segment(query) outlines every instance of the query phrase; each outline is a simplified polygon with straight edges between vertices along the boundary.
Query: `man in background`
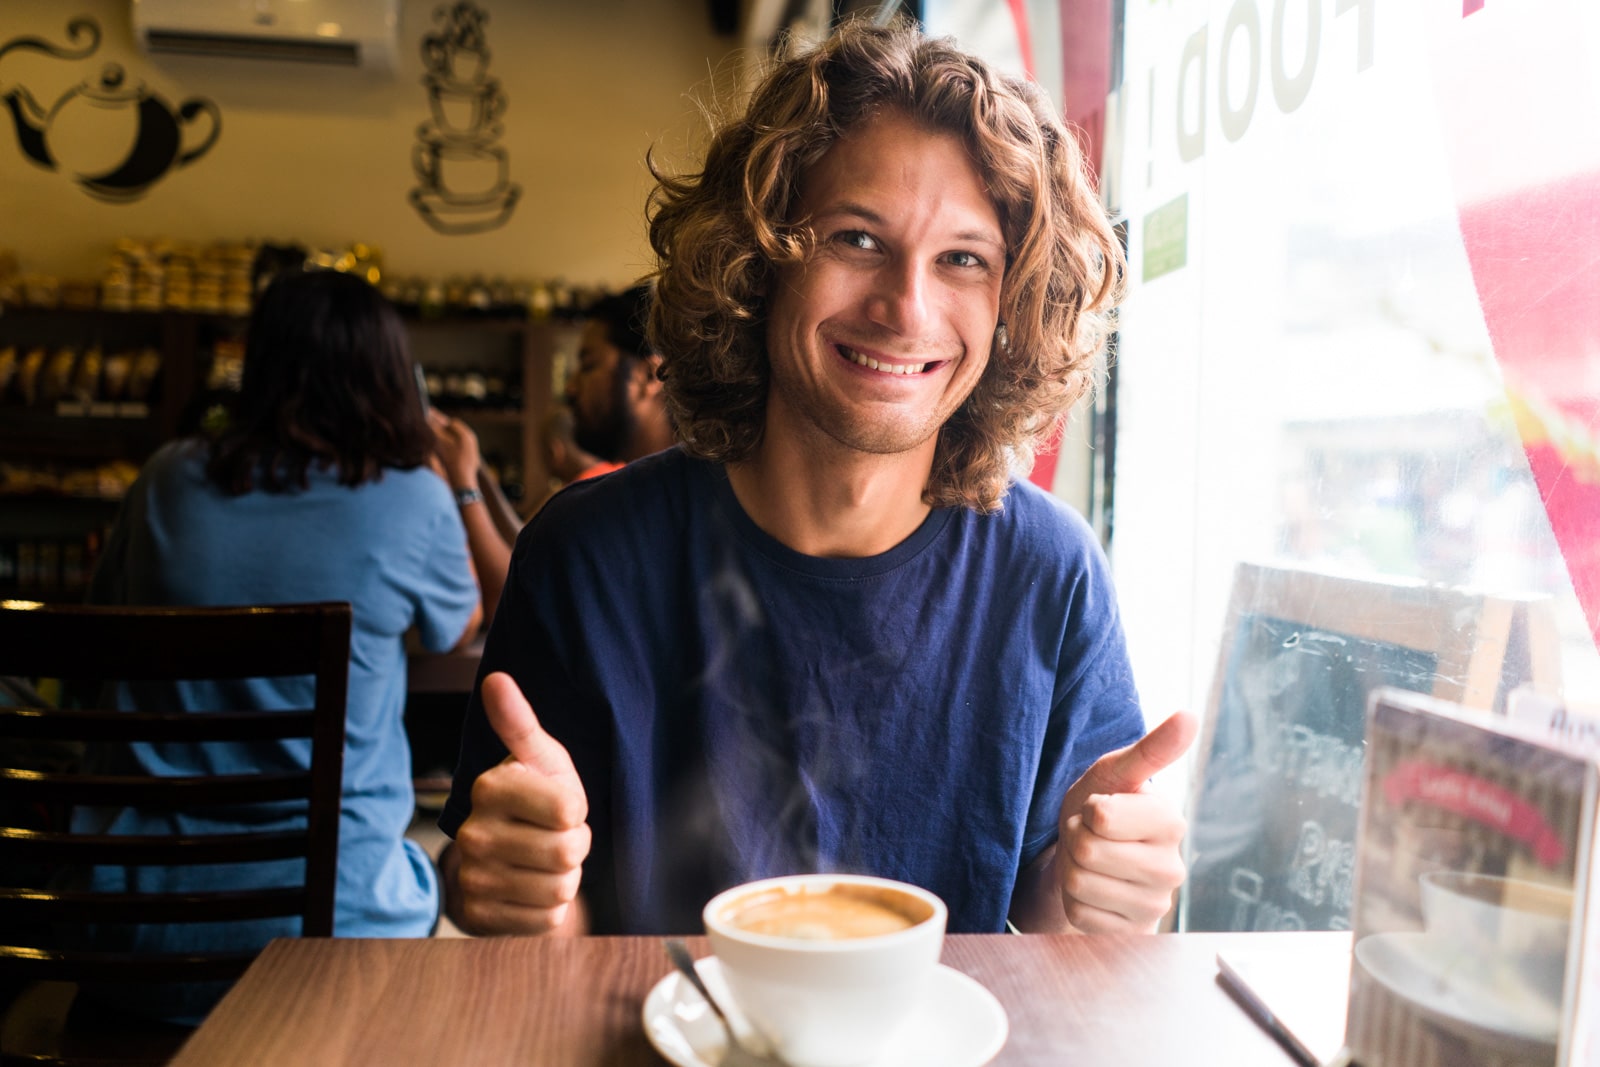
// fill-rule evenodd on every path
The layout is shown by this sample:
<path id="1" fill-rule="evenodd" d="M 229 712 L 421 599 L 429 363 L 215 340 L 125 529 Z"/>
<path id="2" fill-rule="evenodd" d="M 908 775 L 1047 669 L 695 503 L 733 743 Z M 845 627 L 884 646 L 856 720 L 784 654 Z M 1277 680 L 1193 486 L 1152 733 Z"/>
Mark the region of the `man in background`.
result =
<path id="1" fill-rule="evenodd" d="M 636 285 L 621 293 L 602 297 L 585 309 L 577 366 L 566 386 L 566 401 L 574 415 L 574 440 L 579 447 L 594 456 L 619 466 L 671 446 L 674 437 L 658 372 L 663 360 L 646 338 L 652 293 L 648 285 Z"/>
<path id="2" fill-rule="evenodd" d="M 645 337 L 651 299 L 650 286 L 640 285 L 597 299 L 585 309 L 577 366 L 568 381 L 564 400 L 547 413 L 542 432 L 548 470 L 562 484 L 610 473 L 626 463 L 671 446 L 674 437 L 658 372 L 662 362 Z M 514 511 L 482 467 L 478 437 L 464 421 L 435 410 L 429 414 L 442 470 L 463 504 L 468 529 L 485 535 L 474 539 L 474 561 L 483 580 L 485 621 L 492 620 L 510 560 L 511 544 L 520 528 Z M 538 506 L 561 488 L 555 485 Z"/>

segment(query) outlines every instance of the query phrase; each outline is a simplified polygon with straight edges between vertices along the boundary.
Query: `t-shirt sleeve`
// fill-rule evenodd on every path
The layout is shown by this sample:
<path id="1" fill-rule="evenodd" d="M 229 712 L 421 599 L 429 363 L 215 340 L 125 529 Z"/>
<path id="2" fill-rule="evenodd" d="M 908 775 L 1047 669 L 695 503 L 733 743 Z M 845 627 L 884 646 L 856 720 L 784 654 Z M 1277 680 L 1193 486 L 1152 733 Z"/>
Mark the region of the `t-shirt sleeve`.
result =
<path id="1" fill-rule="evenodd" d="M 414 601 L 415 623 L 423 647 L 432 652 L 449 652 L 460 640 L 481 595 L 472 573 L 465 530 L 455 505 L 443 483 L 430 475 L 430 481 L 437 483 L 437 493 L 430 484 L 425 492 L 427 501 L 425 531 L 417 557 L 411 592 Z"/>
<path id="2" fill-rule="evenodd" d="M 575 675 L 575 666 L 588 656 L 581 637 L 581 575 L 586 566 L 544 510 L 519 534 L 502 599 L 485 640 L 483 656 L 463 724 L 461 747 L 450 796 L 438 824 L 451 837 L 471 812 L 471 789 L 478 776 L 504 758 L 508 751 L 490 726 L 481 701 L 481 681 L 490 673 L 501 671 L 509 674 L 532 705 L 544 729 L 567 748 L 589 794 L 590 824 L 599 839 L 608 795 L 610 749 L 603 716 L 597 715 L 592 684 Z"/>
<path id="3" fill-rule="evenodd" d="M 1103 754 L 1136 742 L 1146 731 L 1106 560 L 1096 547 L 1086 555 L 1086 565 L 1074 582 L 1061 643 L 1055 694 L 1045 736 L 1021 854 L 1021 867 L 1027 867 L 1058 838 L 1060 807 L 1067 790 Z"/>

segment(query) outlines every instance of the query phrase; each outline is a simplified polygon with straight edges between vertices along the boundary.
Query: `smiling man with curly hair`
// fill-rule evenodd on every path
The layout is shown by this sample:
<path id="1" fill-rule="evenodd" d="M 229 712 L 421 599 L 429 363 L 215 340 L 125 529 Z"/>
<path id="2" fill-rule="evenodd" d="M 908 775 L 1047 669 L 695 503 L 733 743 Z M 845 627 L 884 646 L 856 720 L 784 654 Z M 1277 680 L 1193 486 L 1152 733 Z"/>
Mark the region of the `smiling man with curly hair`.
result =
<path id="1" fill-rule="evenodd" d="M 699 173 L 657 175 L 649 232 L 658 261 L 650 332 L 679 445 L 556 496 L 523 533 L 469 712 L 454 790 L 440 825 L 456 839 L 443 858 L 450 915 L 471 932 L 696 932 L 702 904 L 739 881 L 799 871 L 860 871 L 920 884 L 946 899 L 952 931 L 1155 929 L 1183 878 L 1181 815 L 1144 783 L 1188 748 L 1195 720 L 1180 713 L 1146 736 L 1105 560 L 1086 523 L 1019 475 L 1086 389 L 1121 288 L 1123 261 L 1078 147 L 1037 89 L 914 27 L 851 23 L 817 48 L 779 57 L 742 117 L 718 130 Z"/>

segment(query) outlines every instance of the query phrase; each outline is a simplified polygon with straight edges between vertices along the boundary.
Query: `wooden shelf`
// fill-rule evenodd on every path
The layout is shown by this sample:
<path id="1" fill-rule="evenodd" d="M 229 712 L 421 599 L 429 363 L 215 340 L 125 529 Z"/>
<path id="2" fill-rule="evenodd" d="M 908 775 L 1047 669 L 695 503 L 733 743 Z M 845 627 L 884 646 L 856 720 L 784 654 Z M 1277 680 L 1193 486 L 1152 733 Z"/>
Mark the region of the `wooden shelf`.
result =
<path id="1" fill-rule="evenodd" d="M 240 335 L 249 322 L 243 317 L 208 312 L 88 310 L 8 306 L 0 309 L 0 345 L 60 347 L 156 347 L 163 355 L 147 418 L 77 415 L 0 405 L 0 461 L 85 466 L 118 459 L 141 465 L 156 448 L 177 435 L 185 408 L 203 386 L 211 345 L 220 338 Z M 443 402 L 439 407 L 478 429 L 501 428 L 498 438 L 514 437 L 516 450 L 506 458 L 521 463 L 524 505 L 549 481 L 538 436 L 541 417 L 556 390 L 552 379 L 557 348 L 574 342 L 577 326 L 566 318 L 451 314 L 437 317 L 403 316 L 419 361 L 430 351 L 445 359 L 472 359 L 520 377 L 523 398 L 521 409 L 458 407 Z M 3 509 L 14 516 L 26 503 Z M 7 536 L 5 524 L 0 524 L 0 540 Z"/>
<path id="2" fill-rule="evenodd" d="M 527 416 L 521 409 L 459 407 L 440 402 L 439 410 L 470 423 L 485 425 L 520 425 Z"/>
<path id="3" fill-rule="evenodd" d="M 408 328 L 424 331 L 472 332 L 520 334 L 532 325 L 545 321 L 513 316 L 496 316 L 448 315 L 433 317 L 426 317 L 415 315 L 404 315 L 403 318 Z"/>
<path id="4" fill-rule="evenodd" d="M 142 418 L 120 417 L 59 416 L 52 413 L 21 408 L 0 407 L 0 461 L 82 464 L 118 459 L 139 463 L 170 436 L 167 426 L 154 415 Z"/>

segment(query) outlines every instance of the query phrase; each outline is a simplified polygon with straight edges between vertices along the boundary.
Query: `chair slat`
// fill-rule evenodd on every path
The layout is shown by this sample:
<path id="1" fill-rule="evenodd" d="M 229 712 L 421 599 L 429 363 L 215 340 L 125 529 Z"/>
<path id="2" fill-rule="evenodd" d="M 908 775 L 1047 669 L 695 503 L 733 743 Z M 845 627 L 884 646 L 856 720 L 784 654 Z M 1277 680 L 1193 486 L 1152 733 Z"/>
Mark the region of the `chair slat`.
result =
<path id="1" fill-rule="evenodd" d="M 81 834 L 0 827 L 0 870 L 22 863 L 134 865 L 185 865 L 257 862 L 307 856 L 310 834 L 303 830 L 250 833 L 173 836 Z"/>
<path id="2" fill-rule="evenodd" d="M 0 888 L 0 907 L 22 920 L 33 922 L 156 923 L 225 922 L 300 915 L 305 905 L 305 891 L 301 886 L 258 890 L 151 894 L 101 893 L 86 891 L 54 891 Z"/>
<path id="3" fill-rule="evenodd" d="M 30 821 L 51 804 L 211 811 L 223 806 L 299 801 L 307 813 L 305 830 L 245 832 L 193 837 L 77 835 L 19 820 L 0 828 L 0 883 L 30 867 L 225 864 L 304 857 L 305 885 L 170 895 L 59 893 L 22 885 L 0 893 L 0 919 L 8 930 L 40 931 L 40 941 L 54 941 L 55 928 L 85 923 L 236 922 L 254 918 L 300 915 L 303 936 L 332 936 L 351 625 L 351 606 L 343 603 L 203 608 L 108 607 L 0 601 L 0 675 L 97 683 L 71 688 L 75 701 L 91 701 L 117 681 L 193 681 L 310 676 L 314 681 L 314 708 L 282 711 L 214 710 L 183 712 L 128 712 L 103 706 L 65 711 L 35 708 L 0 708 L 0 738 L 88 743 L 310 740 L 309 772 L 197 777 L 112 776 L 53 770 L 0 769 L 0 814 L 27 813 Z M 35 981 L 162 983 L 235 979 L 255 957 L 255 951 L 174 955 L 75 951 L 0 945 L 0 982 Z"/>
<path id="4" fill-rule="evenodd" d="M 0 796 L 27 802 L 74 803 L 92 806 L 122 806 L 156 808 L 182 808 L 306 799 L 312 790 L 310 773 L 285 773 L 199 777 L 151 777 L 42 772 L 0 769 Z"/>
<path id="5" fill-rule="evenodd" d="M 21 946 L 0 945 L 0 980 L 10 980 L 151 983 L 226 980 L 238 977 L 254 959 L 256 953 L 227 953 L 154 956 L 38 949 Z"/>
<path id="6" fill-rule="evenodd" d="M 20 669 L 0 668 L 5 673 L 41 677 L 78 678 L 91 671 L 98 677 L 130 681 L 278 677 L 317 673 L 320 667 L 321 636 L 315 631 L 322 607 L 311 605 L 282 605 L 223 609 L 161 608 L 126 609 L 119 612 L 88 606 L 51 604 L 43 610 L 5 612 L 0 618 L 0 645 L 12 650 L 6 659 L 26 664 Z M 152 645 L 161 649 L 160 655 L 150 655 Z"/>
<path id="7" fill-rule="evenodd" d="M 68 739 L 89 742 L 131 741 L 200 743 L 218 741 L 275 740 L 310 737 L 314 715 L 311 710 L 150 713 L 95 710 L 62 710 L 46 708 L 0 707 L 0 737 L 23 739 Z"/>

